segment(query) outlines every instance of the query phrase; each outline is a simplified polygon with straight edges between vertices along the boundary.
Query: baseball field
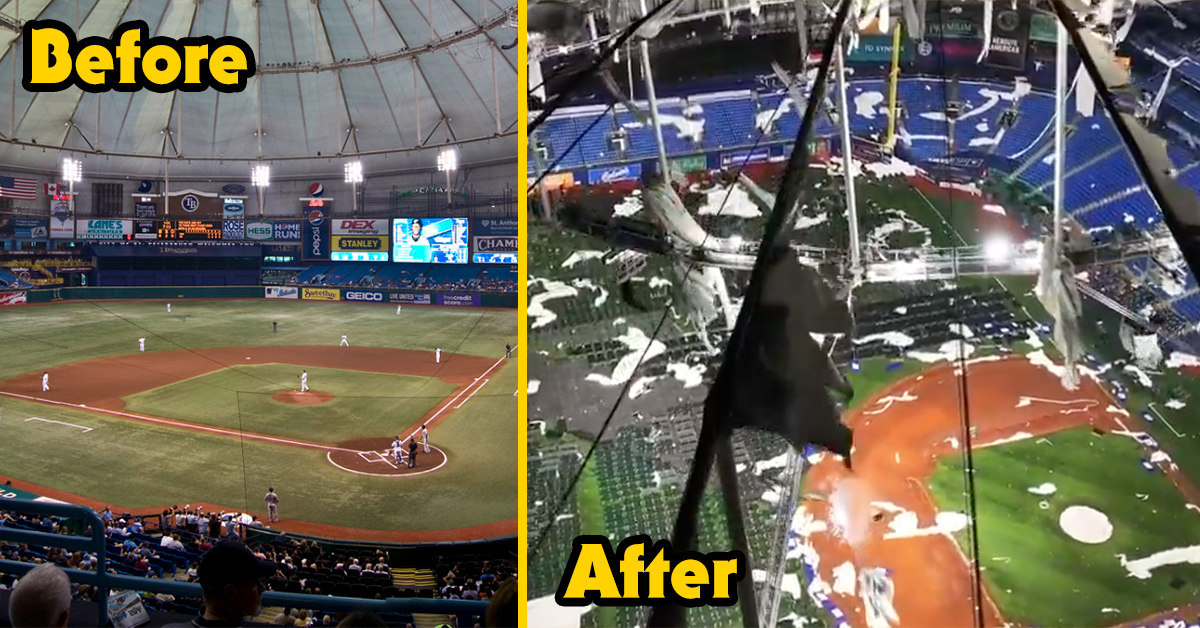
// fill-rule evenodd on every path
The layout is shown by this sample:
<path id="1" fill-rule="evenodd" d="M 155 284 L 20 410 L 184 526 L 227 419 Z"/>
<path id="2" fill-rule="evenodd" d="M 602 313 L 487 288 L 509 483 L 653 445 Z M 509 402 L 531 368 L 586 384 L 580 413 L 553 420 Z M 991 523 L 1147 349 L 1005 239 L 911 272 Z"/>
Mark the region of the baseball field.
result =
<path id="1" fill-rule="evenodd" d="M 391 306 L 285 300 L 189 300 L 172 302 L 170 314 L 165 301 L 70 301 L 0 310 L 0 478 L 16 487 L 53 498 L 145 514 L 185 503 L 267 517 L 263 494 L 272 486 L 280 497 L 281 529 L 335 538 L 403 542 L 467 540 L 517 534 L 517 358 L 505 359 L 505 344 L 517 345 L 516 311 L 406 306 L 399 316 Z M 409 436 L 422 425 L 428 426 L 430 451 L 419 450 L 415 468 L 396 464 L 386 453 L 395 435 Z M 307 370 L 309 391 L 300 393 L 302 371 Z M 49 373 L 49 391 L 42 391 L 42 372 Z M 350 346 L 338 346 L 344 334 Z"/>

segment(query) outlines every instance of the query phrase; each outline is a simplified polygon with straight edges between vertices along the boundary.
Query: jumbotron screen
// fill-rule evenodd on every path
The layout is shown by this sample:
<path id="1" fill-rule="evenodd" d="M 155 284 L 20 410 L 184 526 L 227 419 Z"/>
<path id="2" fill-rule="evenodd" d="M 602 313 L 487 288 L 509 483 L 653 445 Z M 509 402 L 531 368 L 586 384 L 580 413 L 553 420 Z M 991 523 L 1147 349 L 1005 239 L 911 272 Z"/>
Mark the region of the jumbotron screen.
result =
<path id="1" fill-rule="evenodd" d="M 398 262 L 465 264 L 469 262 L 468 218 L 414 218 L 412 219 L 393 219 L 392 232 L 392 260 Z"/>
<path id="2" fill-rule="evenodd" d="M 218 221 L 168 220 L 160 223 L 157 232 L 157 238 L 161 240 L 182 240 L 186 241 L 217 240 L 222 240 L 222 223 Z"/>

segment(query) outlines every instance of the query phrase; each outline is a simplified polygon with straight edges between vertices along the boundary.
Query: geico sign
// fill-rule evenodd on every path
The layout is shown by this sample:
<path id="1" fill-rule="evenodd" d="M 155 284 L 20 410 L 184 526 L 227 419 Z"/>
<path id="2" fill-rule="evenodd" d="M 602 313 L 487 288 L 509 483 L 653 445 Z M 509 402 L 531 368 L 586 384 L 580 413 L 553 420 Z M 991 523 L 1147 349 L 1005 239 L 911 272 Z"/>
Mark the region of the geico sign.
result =
<path id="1" fill-rule="evenodd" d="M 367 235 L 377 235 L 383 233 L 382 229 L 376 226 L 378 220 L 345 219 L 337 222 L 334 229 L 334 234 Z"/>
<path id="2" fill-rule="evenodd" d="M 344 295 L 345 300 L 358 301 L 382 302 L 385 299 L 383 293 L 377 292 L 346 291 Z"/>

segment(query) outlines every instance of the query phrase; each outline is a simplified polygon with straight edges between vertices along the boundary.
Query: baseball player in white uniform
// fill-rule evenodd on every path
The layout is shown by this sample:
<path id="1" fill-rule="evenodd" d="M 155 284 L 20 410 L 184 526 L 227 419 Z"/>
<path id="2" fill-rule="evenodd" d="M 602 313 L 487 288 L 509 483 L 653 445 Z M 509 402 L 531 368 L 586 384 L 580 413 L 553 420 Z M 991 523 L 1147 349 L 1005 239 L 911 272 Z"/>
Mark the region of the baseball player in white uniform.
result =
<path id="1" fill-rule="evenodd" d="M 343 335 L 339 346 L 349 346 L 348 344 L 348 340 L 346 335 Z"/>
<path id="2" fill-rule="evenodd" d="M 42 382 L 42 388 L 43 392 L 49 391 L 48 379 L 49 381 L 48 371 L 43 373 Z"/>
<path id="3" fill-rule="evenodd" d="M 422 425 L 422 443 L 424 447 L 424 453 L 431 453 L 430 448 L 428 442 L 428 430 L 427 426 Z"/>
<path id="4" fill-rule="evenodd" d="M 170 313 L 171 313 L 171 304 L 169 303 L 167 303 L 167 312 Z"/>
<path id="5" fill-rule="evenodd" d="M 303 370 L 300 377 L 301 383 L 301 392 L 305 392 L 309 390 L 307 383 L 308 376 L 307 375 L 307 370 Z"/>
<path id="6" fill-rule="evenodd" d="M 436 348 L 435 351 L 435 362 L 440 364 L 440 354 L 441 352 L 440 348 Z"/>
<path id="7" fill-rule="evenodd" d="M 279 499 L 273 490 L 273 487 L 269 487 L 268 491 L 263 500 L 267 502 L 270 523 L 278 523 L 277 508 Z"/>
<path id="8" fill-rule="evenodd" d="M 393 464 L 398 467 L 401 463 L 403 452 L 402 448 L 399 443 L 399 440 L 395 440 L 392 446 L 392 450 Z"/>
<path id="9" fill-rule="evenodd" d="M 402 310 L 402 305 L 398 305 L 397 308 L 397 315 L 400 315 Z"/>
<path id="10" fill-rule="evenodd" d="M 139 351 L 144 352 L 145 340 L 144 336 L 143 338 L 139 338 Z"/>

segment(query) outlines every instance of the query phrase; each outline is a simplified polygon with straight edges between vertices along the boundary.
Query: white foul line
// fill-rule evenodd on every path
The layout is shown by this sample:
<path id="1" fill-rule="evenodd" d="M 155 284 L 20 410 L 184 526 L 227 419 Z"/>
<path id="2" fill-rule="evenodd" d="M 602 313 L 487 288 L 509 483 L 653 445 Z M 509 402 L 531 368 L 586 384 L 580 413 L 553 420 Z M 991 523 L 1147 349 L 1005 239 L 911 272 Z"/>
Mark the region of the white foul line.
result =
<path id="1" fill-rule="evenodd" d="M 1178 432 L 1165 418 L 1157 409 L 1154 402 L 1147 403 L 1148 408 L 1153 411 L 1164 424 L 1178 437 L 1183 437 L 1184 435 Z"/>
<path id="2" fill-rule="evenodd" d="M 8 392 L 0 391 L 1 395 L 55 405 L 77 408 L 82 410 L 101 413 L 170 426 L 207 432 L 241 438 L 265 441 L 329 451 L 343 451 L 357 454 L 357 450 L 347 449 L 328 445 L 267 436 L 258 434 L 246 433 L 220 428 L 206 426 L 202 425 L 122 412 L 39 398 Z"/>
<path id="3" fill-rule="evenodd" d="M 83 430 L 84 433 L 92 431 L 93 428 L 90 428 L 69 423 L 52 420 L 43 419 L 35 417 L 32 417 L 25 420 L 26 422 L 35 421 L 57 424 L 77 428 Z"/>
<path id="4" fill-rule="evenodd" d="M 439 408 L 429 419 L 425 421 L 423 425 L 426 425 L 434 420 L 452 404 L 456 401 L 472 387 L 476 383 L 474 382 L 462 390 L 448 403 Z M 506 358 L 501 358 L 475 380 L 476 382 L 487 375 L 498 366 L 502 363 L 506 361 Z"/>
<path id="5" fill-rule="evenodd" d="M 482 383 L 479 384 L 471 394 L 467 396 L 468 397 L 454 407 L 458 409 L 468 401 L 490 380 L 488 379 L 483 379 Z"/>

